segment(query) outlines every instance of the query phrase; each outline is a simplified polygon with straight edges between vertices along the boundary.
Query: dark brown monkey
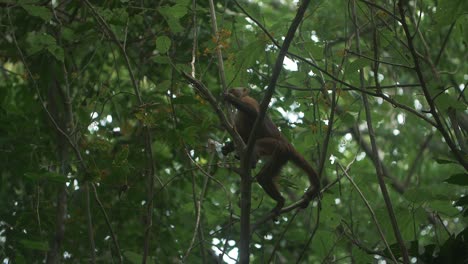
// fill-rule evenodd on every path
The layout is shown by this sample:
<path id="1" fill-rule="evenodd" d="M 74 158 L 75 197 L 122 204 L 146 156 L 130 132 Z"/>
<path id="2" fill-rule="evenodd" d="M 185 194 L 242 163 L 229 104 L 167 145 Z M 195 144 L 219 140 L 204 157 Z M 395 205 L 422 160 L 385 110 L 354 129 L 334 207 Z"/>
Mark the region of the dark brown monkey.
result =
<path id="1" fill-rule="evenodd" d="M 310 183 L 310 188 L 306 193 L 309 197 L 313 197 L 320 189 L 320 182 L 317 174 L 313 168 L 309 164 L 282 135 L 276 126 L 268 116 L 265 117 L 256 136 L 252 165 L 254 168 L 259 157 L 270 156 L 270 159 L 259 172 L 256 177 L 257 181 L 269 196 L 275 200 L 277 204 L 273 211 L 278 214 L 286 201 L 279 191 L 276 181 L 282 167 L 290 160 L 297 166 L 307 173 Z M 245 88 L 235 88 L 228 91 L 224 96 L 225 100 L 234 106 L 237 110 L 235 118 L 235 128 L 245 143 L 247 143 L 255 121 L 259 111 L 259 103 L 253 98 L 249 96 L 249 89 Z M 234 150 L 233 142 L 228 142 L 222 149 L 223 155 L 227 155 Z M 307 198 L 302 206 L 306 208 L 309 202 Z"/>

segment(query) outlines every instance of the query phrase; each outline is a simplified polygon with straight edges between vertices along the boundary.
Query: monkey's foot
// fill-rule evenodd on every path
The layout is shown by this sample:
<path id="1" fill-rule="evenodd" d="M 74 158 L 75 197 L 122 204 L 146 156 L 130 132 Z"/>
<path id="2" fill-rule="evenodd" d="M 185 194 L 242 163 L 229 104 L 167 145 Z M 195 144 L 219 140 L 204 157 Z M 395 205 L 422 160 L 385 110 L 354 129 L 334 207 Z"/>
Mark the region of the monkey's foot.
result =
<path id="1" fill-rule="evenodd" d="M 307 208 L 310 202 L 317 197 L 319 197 L 319 205 L 320 207 L 320 202 L 321 194 L 319 189 L 317 188 L 309 188 L 304 194 L 302 197 L 301 208 Z"/>
<path id="2" fill-rule="evenodd" d="M 275 221 L 279 220 L 277 219 L 281 212 L 281 209 L 284 207 L 285 201 L 283 198 L 282 200 L 278 201 L 276 206 L 271 210 L 271 213 L 274 215 L 273 220 Z"/>
<path id="3" fill-rule="evenodd" d="M 312 200 L 316 197 L 319 192 L 316 188 L 309 188 L 304 194 L 302 197 L 301 209 L 302 208 L 307 208 L 311 200 Z"/>
<path id="4" fill-rule="evenodd" d="M 309 197 L 305 196 L 302 197 L 302 203 L 301 201 L 300 207 L 304 209 L 307 208 L 310 202 Z"/>

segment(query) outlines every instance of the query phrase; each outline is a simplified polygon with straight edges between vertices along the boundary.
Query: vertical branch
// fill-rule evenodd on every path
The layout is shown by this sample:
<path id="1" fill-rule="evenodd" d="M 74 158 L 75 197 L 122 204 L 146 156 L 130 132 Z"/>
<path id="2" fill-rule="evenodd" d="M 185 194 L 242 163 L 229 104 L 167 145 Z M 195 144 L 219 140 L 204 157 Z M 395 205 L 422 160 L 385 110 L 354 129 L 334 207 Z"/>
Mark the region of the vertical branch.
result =
<path id="1" fill-rule="evenodd" d="M 366 120 L 372 149 L 373 157 L 375 161 L 376 166 L 376 171 L 379 184 L 393 229 L 393 231 L 400 248 L 404 263 L 410 263 L 408 252 L 403 240 L 396 218 L 386 185 L 385 186 L 384 175 L 381 162 L 378 154 L 378 150 L 375 138 L 375 132 L 373 127 L 370 108 L 367 96 L 367 94 L 363 92 L 361 94 L 363 101 L 365 111 L 366 115 Z M 360 45 L 360 33 L 359 28 L 357 22 L 356 3 L 354 0 L 352 3 L 352 11 L 353 21 L 356 32 L 356 48 L 359 55 L 361 54 Z M 359 70 L 360 74 L 360 83 L 362 89 L 364 86 L 364 73 L 362 68 Z M 389 247 L 388 250 L 392 250 Z"/>
<path id="2" fill-rule="evenodd" d="M 279 237 L 277 238 L 275 243 L 271 254 L 270 257 L 266 263 L 274 263 L 273 258 L 280 245 L 280 242 L 283 240 L 284 236 L 291 226 L 294 221 L 295 218 L 299 212 L 298 210 L 296 211 L 295 211 L 291 218 L 284 229 L 281 233 Z"/>
<path id="3" fill-rule="evenodd" d="M 193 16 L 192 20 L 193 26 L 193 44 L 192 51 L 191 70 L 191 76 L 195 78 L 196 77 L 195 75 L 196 69 L 195 67 L 197 54 L 198 44 L 198 28 L 197 23 L 196 4 L 196 0 L 192 0 L 192 6 Z"/>
<path id="4" fill-rule="evenodd" d="M 65 231 L 65 219 L 67 207 L 67 202 L 66 187 L 64 183 L 59 189 L 57 196 L 57 201 L 55 226 L 55 234 L 51 244 L 52 244 L 50 249 L 47 254 L 47 258 L 46 263 L 49 264 L 60 263 L 60 251 L 61 249 Z M 61 173 L 64 171 L 61 167 Z"/>
<path id="5" fill-rule="evenodd" d="M 298 258 L 296 262 L 297 263 L 301 263 L 301 261 L 304 256 L 318 229 L 320 220 L 320 211 L 318 208 L 317 213 L 317 215 L 314 227 L 311 233 Z"/>
<path id="6" fill-rule="evenodd" d="M 280 50 L 273 69 L 269 84 L 263 99 L 260 105 L 260 109 L 249 137 L 246 152 L 243 152 L 241 156 L 241 227 L 239 251 L 240 253 L 240 263 L 249 263 L 250 248 L 249 248 L 251 235 L 250 228 L 251 191 L 251 179 L 250 160 L 252 160 L 253 150 L 257 133 L 265 117 L 268 106 L 275 90 L 276 83 L 283 67 L 283 62 L 296 31 L 301 21 L 310 2 L 310 0 L 303 0 L 299 7 L 295 16 L 289 28 L 282 46 Z"/>
<path id="7" fill-rule="evenodd" d="M 106 212 L 102 203 L 99 198 L 96 187 L 94 183 L 90 183 L 91 186 L 93 190 L 94 197 L 99 206 L 99 207 L 101 211 L 104 216 L 105 220 L 106 223 L 109 228 L 111 237 L 114 244 L 114 246 L 118 254 L 119 259 L 119 263 L 123 263 L 123 257 L 121 253 L 120 247 L 117 239 L 115 233 L 111 227 L 110 219 L 109 218 Z"/>
<path id="8" fill-rule="evenodd" d="M 93 226 L 91 210 L 90 197 L 90 184 L 92 183 L 87 182 L 85 186 L 86 190 L 85 189 L 86 200 L 86 204 L 87 224 L 88 233 L 90 244 L 90 258 L 91 258 L 90 262 L 94 264 L 95 262 L 96 264 L 96 254 L 94 236 L 94 230 Z"/>

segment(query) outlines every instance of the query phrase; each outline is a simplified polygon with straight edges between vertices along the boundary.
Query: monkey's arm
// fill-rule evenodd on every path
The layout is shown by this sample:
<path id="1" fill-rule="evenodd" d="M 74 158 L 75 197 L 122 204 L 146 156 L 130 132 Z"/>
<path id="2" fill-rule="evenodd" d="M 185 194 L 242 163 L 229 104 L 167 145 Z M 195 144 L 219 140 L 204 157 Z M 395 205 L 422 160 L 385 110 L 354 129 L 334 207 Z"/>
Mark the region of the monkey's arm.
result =
<path id="1" fill-rule="evenodd" d="M 256 118 L 258 114 L 257 109 L 252 105 L 243 101 L 236 97 L 231 94 L 228 93 L 224 95 L 225 100 L 226 100 L 240 111 L 244 112 L 249 116 L 253 118 Z"/>

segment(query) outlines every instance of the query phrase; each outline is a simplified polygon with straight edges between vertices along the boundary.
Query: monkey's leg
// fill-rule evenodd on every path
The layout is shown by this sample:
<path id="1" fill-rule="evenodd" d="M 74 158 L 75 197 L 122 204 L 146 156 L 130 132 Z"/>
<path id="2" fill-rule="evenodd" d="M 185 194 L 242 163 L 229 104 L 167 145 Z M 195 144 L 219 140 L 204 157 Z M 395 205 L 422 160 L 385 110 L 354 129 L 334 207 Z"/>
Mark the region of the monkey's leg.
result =
<path id="1" fill-rule="evenodd" d="M 260 156 L 271 156 L 270 160 L 263 167 L 256 177 L 258 182 L 267 194 L 278 203 L 273 210 L 274 213 L 278 214 L 282 207 L 284 206 L 285 200 L 279 191 L 278 187 L 275 181 L 279 174 L 281 169 L 287 162 L 287 157 L 285 152 L 284 154 L 284 147 L 281 141 L 275 138 L 265 138 L 257 140 L 255 148 L 255 152 Z"/>

